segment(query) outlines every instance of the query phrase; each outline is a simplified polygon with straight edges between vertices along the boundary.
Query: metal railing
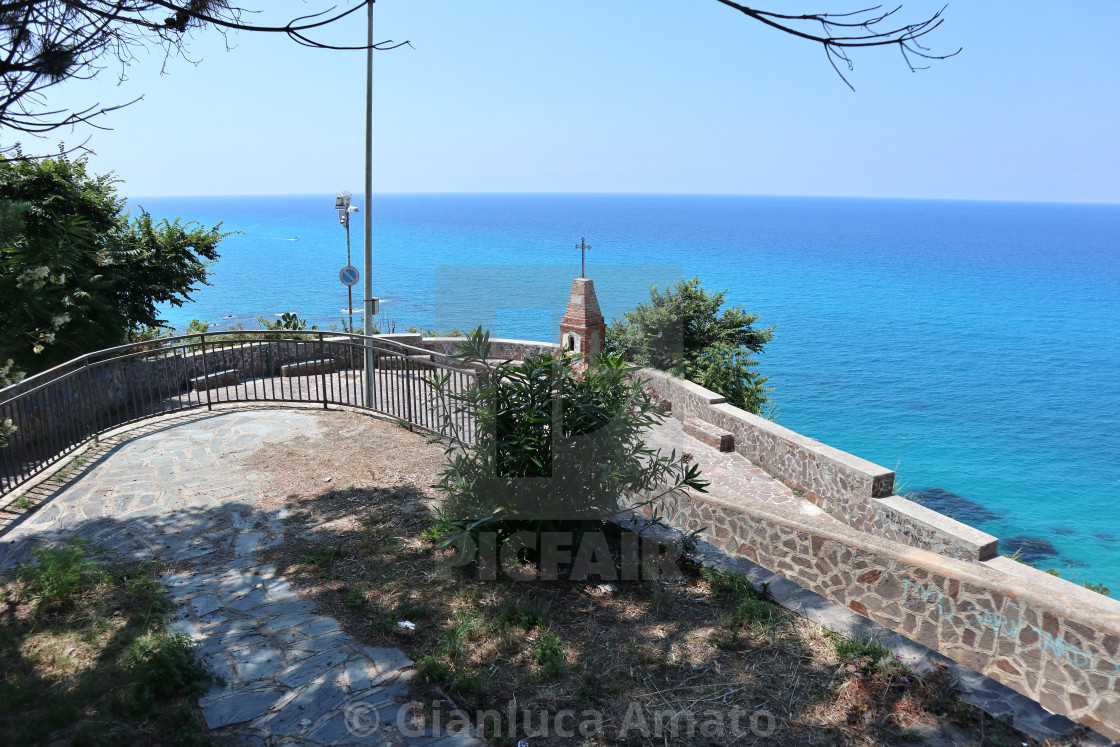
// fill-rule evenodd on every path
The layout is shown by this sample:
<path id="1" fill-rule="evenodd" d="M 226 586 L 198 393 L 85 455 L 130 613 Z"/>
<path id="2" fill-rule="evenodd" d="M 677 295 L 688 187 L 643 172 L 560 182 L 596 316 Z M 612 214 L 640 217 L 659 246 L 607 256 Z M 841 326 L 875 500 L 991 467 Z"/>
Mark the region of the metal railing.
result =
<path id="1" fill-rule="evenodd" d="M 201 333 L 125 345 L 88 354 L 0 390 L 0 422 L 10 418 L 17 427 L 6 448 L 0 448 L 0 495 L 9 492 L 92 439 L 115 428 L 152 417 L 228 403 L 248 402 L 292 402 L 343 405 L 366 409 L 428 431 L 444 432 L 450 424 L 462 432 L 471 430 L 468 423 L 446 421 L 466 417 L 447 407 L 446 394 L 469 389 L 475 376 L 471 370 L 438 361 L 439 354 L 393 340 L 346 333 L 278 331 L 231 331 Z M 370 402 L 366 402 L 363 359 L 371 347 L 373 364 Z M 442 402 L 426 381 L 437 371 L 447 379 Z"/>

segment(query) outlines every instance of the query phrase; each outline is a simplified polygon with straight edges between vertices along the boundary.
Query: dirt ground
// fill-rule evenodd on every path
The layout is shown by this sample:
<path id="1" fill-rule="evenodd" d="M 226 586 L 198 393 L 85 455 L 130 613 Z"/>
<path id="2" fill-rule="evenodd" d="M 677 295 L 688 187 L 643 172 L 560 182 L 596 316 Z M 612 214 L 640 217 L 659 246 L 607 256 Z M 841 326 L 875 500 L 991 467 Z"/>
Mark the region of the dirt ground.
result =
<path id="1" fill-rule="evenodd" d="M 832 745 L 926 744 L 943 745 L 1040 745 L 957 699 L 944 672 L 921 679 L 873 650 L 860 648 L 776 606 L 723 593 L 710 575 L 686 565 L 683 579 L 673 582 L 480 581 L 472 569 L 450 569 L 449 553 L 420 534 L 431 525 L 440 498 L 432 488 L 444 464 L 444 447 L 433 438 L 361 413 L 324 413 L 328 444 L 306 438 L 250 456 L 254 464 L 274 476 L 276 496 L 267 500 L 293 511 L 289 540 L 263 556 L 324 612 L 337 618 L 345 630 L 369 645 L 401 647 L 431 684 L 438 684 L 495 745 L 512 745 L 527 737 L 530 745 L 714 745 L 733 744 Z M 416 699 L 431 702 L 438 697 L 430 687 L 419 686 Z M 445 722 L 451 710 L 437 703 Z"/>

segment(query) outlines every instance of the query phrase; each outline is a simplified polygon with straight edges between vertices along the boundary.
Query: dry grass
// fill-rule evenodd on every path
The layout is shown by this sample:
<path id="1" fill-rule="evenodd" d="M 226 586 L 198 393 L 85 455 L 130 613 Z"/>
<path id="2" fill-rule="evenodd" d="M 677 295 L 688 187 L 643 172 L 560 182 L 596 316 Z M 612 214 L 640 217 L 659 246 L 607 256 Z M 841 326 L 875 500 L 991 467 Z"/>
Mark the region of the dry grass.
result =
<path id="1" fill-rule="evenodd" d="M 43 587 L 28 578 L 15 578 L 0 586 L 0 744 L 151 745 L 167 744 L 200 745 L 211 744 L 193 698 L 207 686 L 200 680 L 191 692 L 163 692 L 163 684 L 153 682 L 166 673 L 147 656 L 155 648 L 168 646 L 164 632 L 168 602 L 155 576 L 157 569 L 143 565 L 103 568 L 87 566 L 80 584 L 49 599 L 43 598 Z M 192 659 L 189 647 L 174 639 L 170 644 L 185 655 L 173 665 Z"/>
<path id="2" fill-rule="evenodd" d="M 355 414 L 335 415 L 330 449 L 309 441 L 265 449 L 251 458 L 277 478 L 278 501 L 294 512 L 295 537 L 264 555 L 303 593 L 365 643 L 401 647 L 499 746 L 529 736 L 533 745 L 713 745 L 717 744 L 848 745 L 909 744 L 1006 745 L 1039 744 L 959 702 L 944 672 L 922 679 L 886 658 L 854 654 L 823 629 L 775 606 L 713 593 L 713 585 L 698 568 L 688 568 L 679 582 L 482 582 L 463 569 L 450 569 L 447 554 L 422 537 L 438 498 L 431 489 L 444 460 L 441 447 L 401 428 Z M 556 715 L 568 710 L 575 713 L 561 727 L 583 723 L 584 734 L 556 736 Z M 658 734 L 624 727 L 644 724 L 653 732 L 658 717 L 676 719 L 675 737 L 668 722 Z M 704 724 L 730 730 L 733 710 L 741 711 L 741 733 L 703 731 Z M 401 620 L 415 624 L 414 632 L 399 628 Z M 750 714 L 760 715 L 752 734 Z"/>

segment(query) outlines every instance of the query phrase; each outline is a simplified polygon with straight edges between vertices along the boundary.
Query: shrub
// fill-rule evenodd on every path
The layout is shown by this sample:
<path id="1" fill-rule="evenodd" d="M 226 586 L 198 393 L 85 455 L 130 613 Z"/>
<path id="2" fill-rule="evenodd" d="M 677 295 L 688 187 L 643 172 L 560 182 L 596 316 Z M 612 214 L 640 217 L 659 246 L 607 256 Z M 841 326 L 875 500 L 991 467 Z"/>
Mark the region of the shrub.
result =
<path id="1" fill-rule="evenodd" d="M 538 637 L 534 643 L 532 649 L 533 662 L 541 666 L 547 677 L 559 677 L 564 673 L 566 662 L 566 652 L 562 641 L 555 633 L 547 632 Z"/>
<path id="2" fill-rule="evenodd" d="M 65 546 L 52 548 L 37 547 L 32 549 L 33 563 L 21 566 L 20 577 L 27 583 L 30 595 L 39 602 L 48 604 L 68 602 L 75 593 L 94 585 L 103 578 L 97 563 L 86 556 L 85 544 L 77 539 L 70 539 Z"/>
<path id="3" fill-rule="evenodd" d="M 197 696 L 204 693 L 214 678 L 212 672 L 196 655 L 197 645 L 185 634 L 178 632 L 165 635 L 156 635 L 135 641 L 126 652 L 127 666 L 145 692 L 156 698 L 165 698 L 178 695 Z"/>
<path id="4" fill-rule="evenodd" d="M 640 383 L 632 379 L 620 357 L 604 356 L 588 362 L 580 356 L 531 356 L 522 363 L 490 361 L 489 335 L 478 328 L 466 336 L 455 357 L 477 368 L 475 383 L 465 391 L 453 391 L 451 373 L 433 374 L 428 380 L 434 404 L 442 414 L 442 431 L 447 438 L 447 463 L 436 486 L 447 495 L 435 534 L 496 531 L 502 539 L 520 529 L 578 532 L 615 514 L 624 506 L 656 508 L 687 489 L 704 491 L 708 483 L 699 477 L 699 468 L 647 447 L 642 433 L 663 419 Z"/>
<path id="5" fill-rule="evenodd" d="M 755 328 L 760 315 L 747 313 L 739 305 L 722 309 L 726 292 L 710 293 L 703 288 L 698 277 L 690 280 L 681 280 L 660 292 L 653 285 L 650 301 L 611 321 L 606 333 L 606 350 L 638 365 L 651 367 L 686 378 L 727 397 L 730 403 L 753 413 L 771 417 L 773 412 L 765 377 L 758 374 L 752 354 L 761 353 L 765 344 L 773 339 L 773 327 Z"/>

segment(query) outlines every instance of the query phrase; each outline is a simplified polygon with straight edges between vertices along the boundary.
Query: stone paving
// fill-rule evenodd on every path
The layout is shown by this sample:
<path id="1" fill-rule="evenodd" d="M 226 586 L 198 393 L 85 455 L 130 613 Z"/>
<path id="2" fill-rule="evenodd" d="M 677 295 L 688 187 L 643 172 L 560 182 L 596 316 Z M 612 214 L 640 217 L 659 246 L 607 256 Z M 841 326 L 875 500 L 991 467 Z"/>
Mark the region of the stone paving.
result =
<path id="1" fill-rule="evenodd" d="M 239 458 L 269 444 L 321 433 L 327 420 L 312 412 L 272 408 L 218 413 L 195 413 L 149 424 L 124 443 L 113 447 L 0 539 L 0 573 L 27 559 L 33 543 L 54 543 L 73 536 L 85 538 L 105 556 L 118 559 L 157 559 L 175 564 L 177 571 L 160 579 L 177 604 L 172 626 L 198 642 L 201 654 L 221 679 L 199 702 L 205 722 L 223 742 L 238 745 L 332 745 L 365 744 L 445 747 L 482 744 L 468 734 L 449 735 L 415 727 L 406 716 L 412 662 L 399 649 L 366 647 L 341 630 L 336 619 L 315 613 L 315 603 L 299 598 L 272 566 L 259 564 L 255 552 L 284 540 L 286 511 L 266 511 L 257 504 L 268 489 L 268 479 Z"/>
<path id="2" fill-rule="evenodd" d="M 780 510 L 789 511 L 827 523 L 841 523 L 810 501 L 795 494 L 792 489 L 772 477 L 762 469 L 735 452 L 721 452 L 685 433 L 681 422 L 669 416 L 648 434 L 647 441 L 652 448 L 661 450 L 666 454 L 675 448 L 678 456 L 686 452 L 701 469 L 702 477 L 710 482 L 709 493 L 731 503 L 764 502 Z"/>

